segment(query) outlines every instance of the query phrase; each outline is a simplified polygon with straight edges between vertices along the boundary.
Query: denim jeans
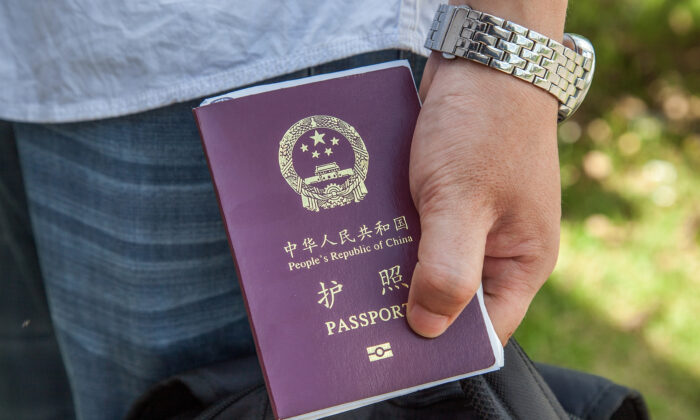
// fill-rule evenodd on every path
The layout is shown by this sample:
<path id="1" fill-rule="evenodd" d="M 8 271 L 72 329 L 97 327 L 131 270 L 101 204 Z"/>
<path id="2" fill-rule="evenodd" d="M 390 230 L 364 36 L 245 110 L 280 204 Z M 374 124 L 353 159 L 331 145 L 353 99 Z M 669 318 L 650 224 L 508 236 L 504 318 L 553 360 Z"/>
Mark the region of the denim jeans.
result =
<path id="1" fill-rule="evenodd" d="M 68 419 L 74 417 L 72 404 L 65 371 L 59 352 L 50 318 L 30 225 L 25 194 L 21 177 L 12 127 L 9 123 L 0 121 L 0 420 L 31 419 Z"/>
<path id="2" fill-rule="evenodd" d="M 252 355 L 255 350 L 223 224 L 191 110 L 200 99 L 126 117 L 68 124 L 13 124 L 36 248 L 52 321 L 67 375 L 76 416 L 81 419 L 121 419 L 133 401 L 150 386 L 176 373 L 228 359 Z M 279 81 L 402 58 L 410 58 L 418 82 L 425 59 L 402 51 L 383 51 L 349 58 L 267 81 Z M 0 381 L 14 381 L 2 371 Z M 0 286 L 8 280 L 0 271 Z"/>

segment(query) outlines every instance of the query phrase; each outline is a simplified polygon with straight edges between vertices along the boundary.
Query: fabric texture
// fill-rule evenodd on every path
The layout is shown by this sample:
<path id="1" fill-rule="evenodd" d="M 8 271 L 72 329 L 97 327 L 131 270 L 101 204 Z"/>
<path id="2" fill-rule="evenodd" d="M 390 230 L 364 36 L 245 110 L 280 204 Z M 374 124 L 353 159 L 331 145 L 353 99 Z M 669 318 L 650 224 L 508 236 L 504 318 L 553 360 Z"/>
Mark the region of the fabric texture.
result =
<path id="1" fill-rule="evenodd" d="M 85 419 L 121 418 L 128 403 L 150 384 L 181 370 L 227 357 L 252 354 L 254 349 L 224 230 L 194 125 L 188 115 L 193 102 L 121 120 L 117 119 L 85 124 L 45 126 L 18 124 L 15 128 L 34 234 L 54 325 L 68 373 L 77 415 Z"/>
<path id="2" fill-rule="evenodd" d="M 30 419 L 59 420 L 73 418 L 73 409 L 65 370 L 59 352 L 50 317 L 29 220 L 26 200 L 11 124 L 0 121 L 0 420 Z"/>
<path id="3" fill-rule="evenodd" d="M 200 2 L 189 0 L 160 0 L 146 1 L 124 0 L 7 0 L 0 4 L 0 119 L 30 122 L 71 122 L 121 116 L 198 98 L 357 54 L 385 49 L 402 49 L 428 55 L 423 43 L 439 0 L 323 0 L 270 1 L 214 0 Z"/>
<path id="4" fill-rule="evenodd" d="M 142 396 L 132 408 L 125 419 L 130 420 L 172 420 L 176 419 L 217 420 L 230 419 L 253 420 L 274 420 L 273 412 L 256 357 L 251 357 L 223 362 L 178 375 L 155 386 Z M 478 419 L 472 407 L 465 405 L 464 393 L 460 382 L 453 382 L 332 416 L 326 418 L 336 420 L 405 419 L 428 420 L 457 419 Z"/>
<path id="5" fill-rule="evenodd" d="M 536 363 L 536 367 L 550 387 L 572 420 L 590 420 L 603 419 L 624 420 L 629 419 L 648 420 L 649 416 L 645 402 L 642 396 L 638 391 L 616 384 L 609 380 L 598 376 L 559 367 L 544 364 Z"/>
<path id="6" fill-rule="evenodd" d="M 506 363 L 501 370 L 435 387 L 329 417 L 338 420 L 410 419 L 551 420 L 648 420 L 645 404 L 638 393 L 597 376 L 532 362 L 515 341 L 511 340 L 505 348 Z M 242 419 L 270 420 L 274 418 L 257 361 L 254 356 L 220 363 L 177 375 L 153 387 L 138 400 L 127 415 L 127 420 Z"/>
<path id="7" fill-rule="evenodd" d="M 219 209 L 191 110 L 200 102 L 196 100 L 127 117 L 72 124 L 14 124 L 34 235 L 53 322 L 71 387 L 78 419 L 122 419 L 129 405 L 151 385 L 174 374 L 216 362 L 254 354 L 254 346 Z M 270 82 L 408 57 L 415 68 L 422 69 L 425 59 L 405 52 L 385 51 L 361 55 L 281 77 Z"/>

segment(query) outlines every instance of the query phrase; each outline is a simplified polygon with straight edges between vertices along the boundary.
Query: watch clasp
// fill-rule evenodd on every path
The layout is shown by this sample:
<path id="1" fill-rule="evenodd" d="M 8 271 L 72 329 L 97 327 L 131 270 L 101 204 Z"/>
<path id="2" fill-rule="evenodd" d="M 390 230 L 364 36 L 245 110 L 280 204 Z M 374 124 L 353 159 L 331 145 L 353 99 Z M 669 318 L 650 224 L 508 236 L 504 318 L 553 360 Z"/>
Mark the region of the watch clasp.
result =
<path id="1" fill-rule="evenodd" d="M 573 107 L 560 106 L 558 118 L 559 123 L 566 121 L 572 115 L 573 115 L 583 102 L 590 88 L 594 74 L 596 61 L 594 48 L 589 40 L 581 35 L 566 33 L 564 35 L 564 43 L 573 45 L 573 50 L 582 56 L 585 60 L 590 62 L 590 69 L 585 74 L 583 78 L 584 86 L 577 96 Z"/>
<path id="2" fill-rule="evenodd" d="M 455 50 L 457 40 L 461 34 L 462 26 L 460 22 L 463 22 L 471 9 L 469 6 L 455 6 L 450 8 L 449 14 L 441 24 L 437 31 L 437 39 L 442 39 L 442 45 L 440 45 L 438 49 L 443 50 L 442 55 L 445 59 L 455 59 L 456 57 L 454 53 L 444 52 L 445 46 L 450 46 L 453 51 Z M 464 16 L 456 16 L 459 14 Z M 458 23 L 453 25 L 453 22 Z M 460 19 L 455 19 L 457 17 Z"/>

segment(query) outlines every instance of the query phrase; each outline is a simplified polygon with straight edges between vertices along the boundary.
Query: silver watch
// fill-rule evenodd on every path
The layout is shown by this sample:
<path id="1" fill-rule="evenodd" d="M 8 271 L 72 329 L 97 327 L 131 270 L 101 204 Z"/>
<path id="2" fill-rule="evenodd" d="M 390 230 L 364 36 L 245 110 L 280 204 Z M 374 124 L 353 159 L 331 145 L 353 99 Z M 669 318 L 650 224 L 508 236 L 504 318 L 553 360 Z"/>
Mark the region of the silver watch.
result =
<path id="1" fill-rule="evenodd" d="M 427 36 L 425 47 L 442 53 L 445 58 L 451 59 L 457 56 L 471 60 L 512 75 L 543 89 L 556 97 L 559 102 L 558 121 L 563 122 L 573 114 L 583 101 L 590 87 L 595 68 L 595 54 L 592 44 L 583 36 L 572 34 L 565 34 L 564 39 L 574 45 L 573 50 L 554 40 L 517 24 L 489 14 L 477 11 L 468 6 L 440 5 Z"/>

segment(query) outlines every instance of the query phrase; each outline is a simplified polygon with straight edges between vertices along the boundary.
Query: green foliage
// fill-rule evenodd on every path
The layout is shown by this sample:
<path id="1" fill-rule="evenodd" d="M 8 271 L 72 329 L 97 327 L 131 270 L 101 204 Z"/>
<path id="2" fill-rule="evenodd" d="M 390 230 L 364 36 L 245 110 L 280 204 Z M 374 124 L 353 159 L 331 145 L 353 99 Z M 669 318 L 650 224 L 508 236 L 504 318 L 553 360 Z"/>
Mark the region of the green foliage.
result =
<path id="1" fill-rule="evenodd" d="M 700 419 L 700 311 L 700 102 L 700 0 L 594 0 L 570 2 L 567 31 L 586 35 L 596 47 L 598 62 L 594 83 L 586 102 L 572 120 L 559 129 L 563 208 L 562 242 L 559 262 L 554 274 L 534 301 L 517 337 L 535 359 L 596 373 L 643 391 L 655 418 Z"/>

